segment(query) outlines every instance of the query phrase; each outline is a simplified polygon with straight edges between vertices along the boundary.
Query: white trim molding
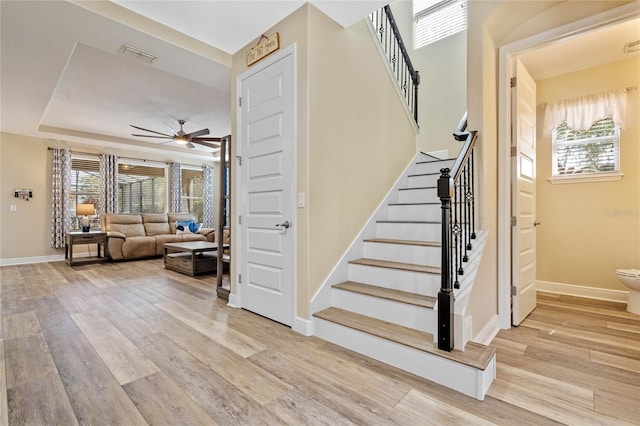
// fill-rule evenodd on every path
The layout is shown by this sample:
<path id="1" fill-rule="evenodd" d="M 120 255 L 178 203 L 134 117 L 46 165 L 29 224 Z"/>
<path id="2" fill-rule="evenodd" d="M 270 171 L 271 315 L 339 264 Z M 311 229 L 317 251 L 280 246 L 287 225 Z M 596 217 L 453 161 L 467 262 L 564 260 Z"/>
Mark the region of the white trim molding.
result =
<path id="1" fill-rule="evenodd" d="M 623 173 L 603 173 L 601 174 L 571 175 L 563 176 L 558 176 L 549 178 L 548 181 L 552 184 L 570 184 L 581 183 L 598 182 L 613 181 L 617 181 L 621 180 L 624 175 Z"/>
<path id="2" fill-rule="evenodd" d="M 474 342 L 482 344 L 488 346 L 493 340 L 500 330 L 501 329 L 500 325 L 499 316 L 495 314 L 489 321 L 471 340 Z"/>
<path id="3" fill-rule="evenodd" d="M 313 322 L 308 319 L 299 317 L 295 317 L 293 325 L 292 330 L 305 336 L 313 336 Z"/>
<path id="4" fill-rule="evenodd" d="M 565 295 L 584 298 L 618 302 L 623 303 L 627 303 L 629 291 L 608 289 L 571 284 L 545 281 L 536 281 L 536 288 L 538 292 L 542 292 Z"/>
<path id="5" fill-rule="evenodd" d="M 26 257 L 14 258 L 0 259 L 0 266 L 8 266 L 28 264 L 43 263 L 51 262 L 64 261 L 65 260 L 64 255 L 51 255 L 49 256 L 44 256 Z M 75 257 L 82 257 L 82 253 L 74 256 Z M 84 255 L 88 257 L 88 254 Z"/>

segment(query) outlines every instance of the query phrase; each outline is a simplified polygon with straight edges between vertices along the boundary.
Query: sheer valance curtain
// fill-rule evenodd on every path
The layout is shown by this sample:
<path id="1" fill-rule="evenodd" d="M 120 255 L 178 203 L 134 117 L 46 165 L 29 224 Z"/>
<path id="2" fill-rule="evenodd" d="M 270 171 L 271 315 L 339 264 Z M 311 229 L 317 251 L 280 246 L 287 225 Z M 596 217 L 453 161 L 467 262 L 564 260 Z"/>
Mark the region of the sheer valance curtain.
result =
<path id="1" fill-rule="evenodd" d="M 51 247 L 56 248 L 60 248 L 65 246 L 65 238 L 66 234 L 70 229 L 70 223 L 71 213 L 69 208 L 70 198 L 71 164 L 71 150 L 64 148 L 54 148 L 53 153 L 52 176 L 51 209 Z"/>
<path id="2" fill-rule="evenodd" d="M 552 102 L 546 105 L 543 130 L 545 135 L 550 135 L 555 128 L 561 123 L 566 121 L 568 127 L 576 131 L 586 131 L 590 129 L 594 122 L 607 117 L 612 117 L 614 123 L 621 128 L 625 128 L 627 97 L 628 88 L 612 91 Z"/>
<path id="3" fill-rule="evenodd" d="M 203 226 L 211 228 L 214 227 L 214 200 L 213 177 L 213 167 L 209 165 L 203 165 L 203 211 L 202 216 Z"/>
<path id="4" fill-rule="evenodd" d="M 181 197 L 182 179 L 181 166 L 179 162 L 173 162 L 169 164 L 169 193 L 170 213 L 178 213 L 182 212 L 182 201 Z"/>

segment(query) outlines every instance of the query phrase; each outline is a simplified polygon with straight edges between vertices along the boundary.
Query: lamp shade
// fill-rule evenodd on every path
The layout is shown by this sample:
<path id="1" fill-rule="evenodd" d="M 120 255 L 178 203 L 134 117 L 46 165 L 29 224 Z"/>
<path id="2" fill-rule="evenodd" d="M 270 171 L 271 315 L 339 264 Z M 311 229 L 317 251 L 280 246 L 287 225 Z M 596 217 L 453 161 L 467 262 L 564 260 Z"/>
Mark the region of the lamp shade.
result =
<path id="1" fill-rule="evenodd" d="M 95 215 L 95 208 L 94 204 L 78 204 L 76 208 L 76 215 L 79 216 Z"/>

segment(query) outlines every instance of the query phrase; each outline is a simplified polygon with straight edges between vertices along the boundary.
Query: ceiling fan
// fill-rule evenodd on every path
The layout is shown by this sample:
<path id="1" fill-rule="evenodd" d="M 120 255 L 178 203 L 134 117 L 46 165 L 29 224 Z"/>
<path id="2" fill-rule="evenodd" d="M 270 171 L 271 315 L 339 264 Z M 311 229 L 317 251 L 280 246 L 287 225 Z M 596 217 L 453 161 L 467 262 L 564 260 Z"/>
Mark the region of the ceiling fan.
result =
<path id="1" fill-rule="evenodd" d="M 195 144 L 211 148 L 217 148 L 220 146 L 221 138 L 209 137 L 201 137 L 209 134 L 209 129 L 205 128 L 194 132 L 186 133 L 183 129 L 183 125 L 185 124 L 185 120 L 178 120 L 180 127 L 179 131 L 176 132 L 171 126 L 163 122 L 166 127 L 171 130 L 172 134 L 163 133 L 131 125 L 130 126 L 136 129 L 156 134 L 161 136 L 150 135 L 134 134 L 131 136 L 151 138 L 166 139 L 185 146 L 190 149 L 195 148 Z"/>

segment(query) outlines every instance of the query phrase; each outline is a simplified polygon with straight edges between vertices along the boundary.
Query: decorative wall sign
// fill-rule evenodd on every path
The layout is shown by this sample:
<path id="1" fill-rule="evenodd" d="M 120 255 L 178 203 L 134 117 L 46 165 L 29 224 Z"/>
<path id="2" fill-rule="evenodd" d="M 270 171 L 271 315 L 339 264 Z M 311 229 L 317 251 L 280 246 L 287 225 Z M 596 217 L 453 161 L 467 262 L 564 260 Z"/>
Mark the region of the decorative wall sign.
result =
<path id="1" fill-rule="evenodd" d="M 276 32 L 275 34 L 269 37 L 263 34 L 257 45 L 249 50 L 246 55 L 247 65 L 248 67 L 260 60 L 274 52 L 278 50 L 280 46 L 279 41 L 279 33 Z"/>

